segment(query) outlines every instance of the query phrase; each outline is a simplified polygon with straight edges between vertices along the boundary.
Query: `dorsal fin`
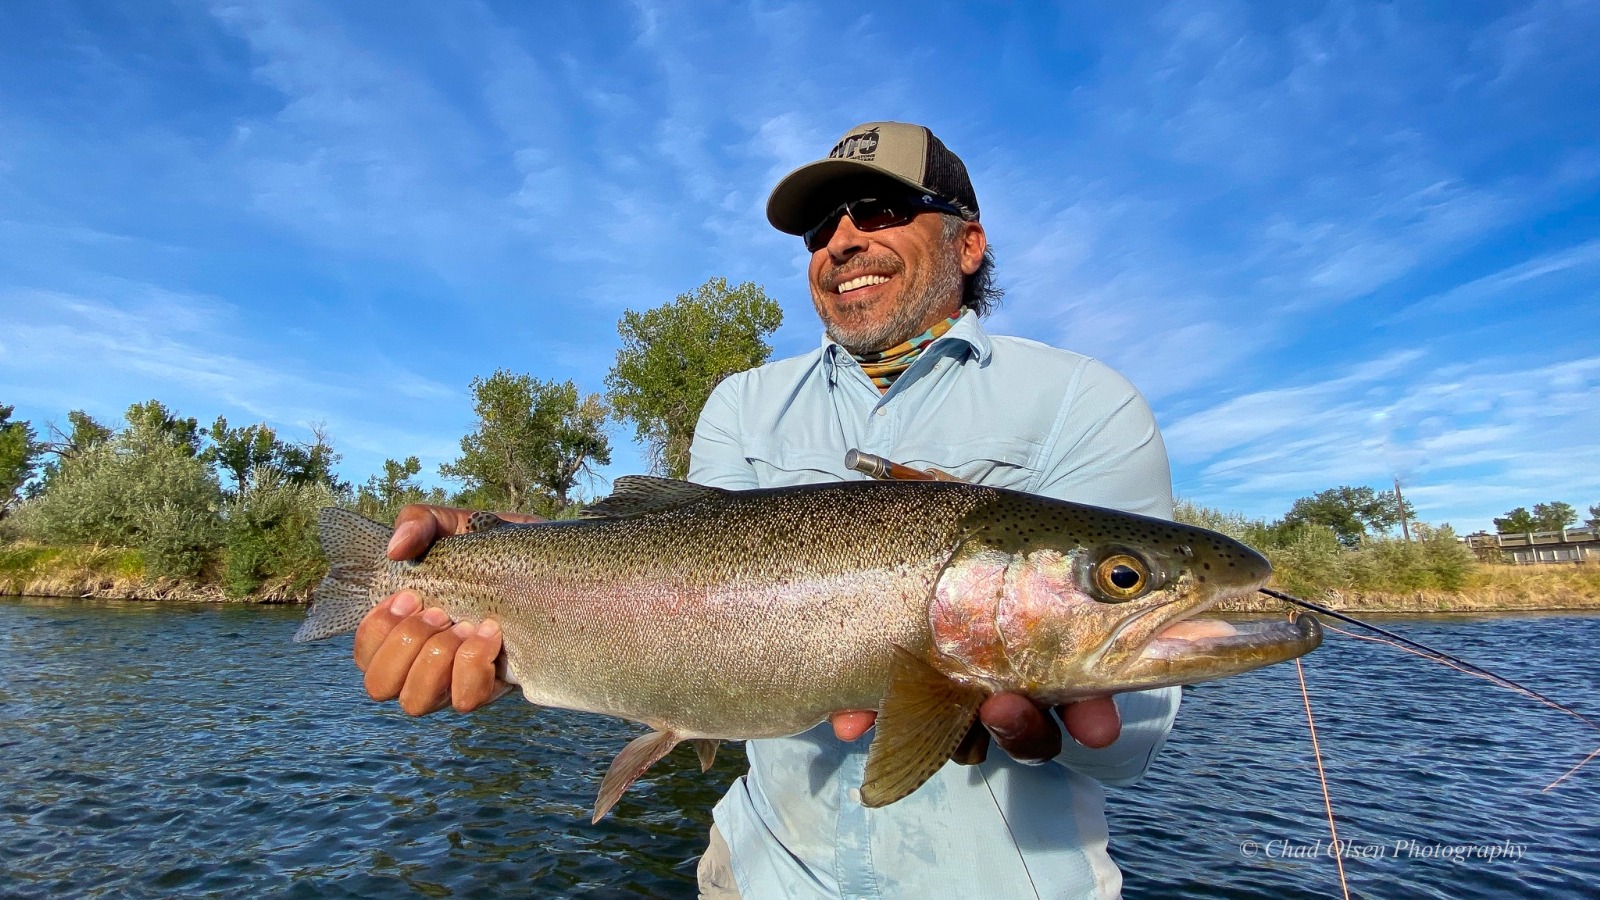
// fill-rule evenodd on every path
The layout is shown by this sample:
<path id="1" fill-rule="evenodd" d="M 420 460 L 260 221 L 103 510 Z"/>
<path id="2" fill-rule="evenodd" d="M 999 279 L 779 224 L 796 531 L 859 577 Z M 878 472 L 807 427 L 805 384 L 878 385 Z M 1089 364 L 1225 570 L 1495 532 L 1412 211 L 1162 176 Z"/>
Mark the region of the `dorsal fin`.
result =
<path id="1" fill-rule="evenodd" d="M 659 511 L 726 494 L 725 490 L 672 479 L 650 476 L 631 475 L 618 478 L 613 484 L 612 494 L 586 507 L 580 515 L 585 518 L 619 517 Z"/>

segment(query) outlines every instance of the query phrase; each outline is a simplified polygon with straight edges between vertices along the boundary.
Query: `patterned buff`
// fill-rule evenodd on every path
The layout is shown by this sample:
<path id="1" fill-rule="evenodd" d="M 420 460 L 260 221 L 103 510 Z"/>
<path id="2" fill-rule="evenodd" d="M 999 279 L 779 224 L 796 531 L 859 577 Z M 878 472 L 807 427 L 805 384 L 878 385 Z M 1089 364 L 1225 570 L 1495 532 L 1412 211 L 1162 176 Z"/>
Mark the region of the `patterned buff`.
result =
<path id="1" fill-rule="evenodd" d="M 886 393 L 898 377 L 909 368 L 927 346 L 950 330 L 957 320 L 959 316 L 943 320 L 921 334 L 886 350 L 859 355 L 852 354 L 866 375 L 871 378 L 880 391 Z"/>

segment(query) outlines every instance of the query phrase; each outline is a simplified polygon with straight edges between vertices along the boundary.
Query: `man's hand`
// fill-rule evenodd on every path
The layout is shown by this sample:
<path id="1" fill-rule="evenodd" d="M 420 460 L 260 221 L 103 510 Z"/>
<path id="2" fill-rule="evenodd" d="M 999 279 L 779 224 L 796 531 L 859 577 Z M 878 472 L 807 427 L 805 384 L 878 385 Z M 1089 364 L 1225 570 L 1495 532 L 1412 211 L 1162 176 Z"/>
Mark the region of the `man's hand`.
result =
<path id="1" fill-rule="evenodd" d="M 1061 729 L 1042 707 L 1022 694 L 1000 693 L 990 697 L 979 707 L 978 722 L 951 758 L 967 765 L 984 760 L 988 734 L 1003 749 L 1017 760 L 1039 763 L 1053 758 L 1063 749 Z M 1108 746 L 1119 736 L 1121 724 L 1118 710 L 1110 697 L 1095 697 L 1056 707 L 1069 735 L 1083 746 L 1096 749 Z M 873 725 L 877 713 L 870 711 L 852 710 L 833 714 L 830 718 L 837 738 L 847 741 L 856 740 Z"/>
<path id="2" fill-rule="evenodd" d="M 442 608 L 423 608 L 422 598 L 410 591 L 401 591 L 385 599 L 362 620 L 355 633 L 354 650 L 355 663 L 366 673 L 365 686 L 373 700 L 384 701 L 397 698 L 404 712 L 418 717 L 452 705 L 462 713 L 480 707 L 506 693 L 510 686 L 496 677 L 496 662 L 503 644 L 496 621 L 452 623 Z M 472 510 L 416 504 L 402 508 L 386 554 L 396 561 L 419 558 L 439 538 L 467 532 Z M 499 516 L 509 522 L 539 522 L 539 517 L 504 512 Z"/>

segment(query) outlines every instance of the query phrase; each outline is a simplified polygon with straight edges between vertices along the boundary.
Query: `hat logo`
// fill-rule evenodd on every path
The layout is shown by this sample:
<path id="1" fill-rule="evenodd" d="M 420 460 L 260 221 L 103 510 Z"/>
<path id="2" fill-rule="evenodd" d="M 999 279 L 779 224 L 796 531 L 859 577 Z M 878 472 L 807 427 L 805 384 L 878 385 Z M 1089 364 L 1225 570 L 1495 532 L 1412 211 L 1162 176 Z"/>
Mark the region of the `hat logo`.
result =
<path id="1" fill-rule="evenodd" d="M 866 132 L 847 136 L 837 144 L 828 154 L 828 158 L 874 160 L 879 141 L 879 137 L 876 127 Z"/>

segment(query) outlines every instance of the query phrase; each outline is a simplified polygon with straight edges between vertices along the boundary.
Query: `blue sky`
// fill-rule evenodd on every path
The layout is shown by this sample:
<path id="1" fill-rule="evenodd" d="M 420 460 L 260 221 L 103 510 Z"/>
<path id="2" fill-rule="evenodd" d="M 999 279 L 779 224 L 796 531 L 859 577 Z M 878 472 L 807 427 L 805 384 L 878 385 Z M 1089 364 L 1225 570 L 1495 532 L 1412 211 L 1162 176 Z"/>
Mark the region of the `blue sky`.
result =
<path id="1" fill-rule="evenodd" d="M 351 480 L 362 481 L 387 458 L 417 454 L 431 473 L 472 425 L 469 380 L 503 367 L 602 391 L 622 310 L 654 307 L 714 276 L 759 282 L 786 310 L 776 354 L 804 353 L 821 337 L 805 288 L 803 247 L 766 225 L 762 207 L 772 183 L 863 120 L 925 122 L 969 163 L 1008 297 L 989 327 L 1097 355 L 1145 391 L 1165 431 L 1178 494 L 1220 508 L 1275 518 L 1297 497 L 1340 484 L 1386 485 L 1398 474 L 1423 519 L 1472 531 L 1512 507 L 1550 500 L 1600 504 L 1600 218 L 1600 6 L 1593 2 L 970 4 L 125 2 L 0 4 L 0 400 L 41 426 L 75 407 L 114 420 L 129 403 L 154 397 L 200 420 L 265 421 L 293 440 L 325 422 Z M 630 427 L 617 427 L 612 475 L 644 470 Z"/>

